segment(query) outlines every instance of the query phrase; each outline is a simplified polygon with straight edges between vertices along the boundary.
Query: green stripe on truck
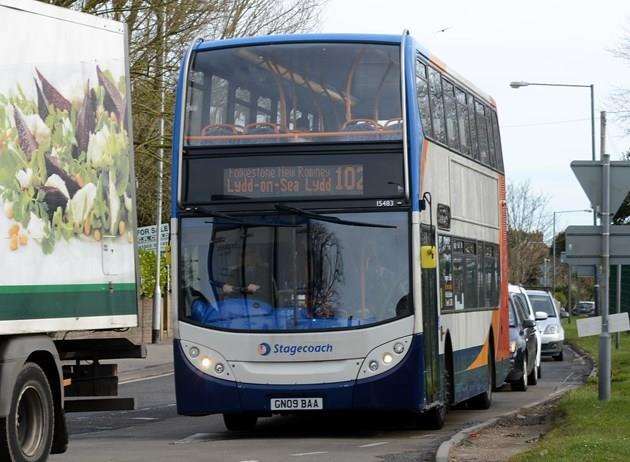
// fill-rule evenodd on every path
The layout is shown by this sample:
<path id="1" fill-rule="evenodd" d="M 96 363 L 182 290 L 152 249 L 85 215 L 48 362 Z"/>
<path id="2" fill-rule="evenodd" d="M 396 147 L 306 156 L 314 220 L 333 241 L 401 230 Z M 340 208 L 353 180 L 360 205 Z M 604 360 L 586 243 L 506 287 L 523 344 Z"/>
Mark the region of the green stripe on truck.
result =
<path id="1" fill-rule="evenodd" d="M 0 321 L 93 316 L 136 315 L 137 311 L 136 285 L 132 283 L 116 284 L 55 285 L 45 286 L 0 286 Z"/>

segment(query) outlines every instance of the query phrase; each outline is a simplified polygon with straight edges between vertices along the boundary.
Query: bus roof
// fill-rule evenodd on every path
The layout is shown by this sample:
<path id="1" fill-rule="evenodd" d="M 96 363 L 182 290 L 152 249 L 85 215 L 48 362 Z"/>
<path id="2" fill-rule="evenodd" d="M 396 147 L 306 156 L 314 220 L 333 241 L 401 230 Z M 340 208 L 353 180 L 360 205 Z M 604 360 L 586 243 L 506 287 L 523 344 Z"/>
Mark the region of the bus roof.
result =
<path id="1" fill-rule="evenodd" d="M 338 42 L 375 43 L 401 45 L 404 35 L 375 34 L 323 33 L 325 34 L 303 34 L 271 35 L 235 38 L 218 40 L 202 41 L 195 47 L 195 51 L 201 51 L 213 49 L 232 47 L 262 45 L 282 43 L 315 42 Z M 492 97 L 478 88 L 469 81 L 451 69 L 435 55 L 431 53 L 414 39 L 413 43 L 415 48 L 433 65 L 461 86 L 465 87 L 491 106 L 496 107 L 496 103 Z"/>

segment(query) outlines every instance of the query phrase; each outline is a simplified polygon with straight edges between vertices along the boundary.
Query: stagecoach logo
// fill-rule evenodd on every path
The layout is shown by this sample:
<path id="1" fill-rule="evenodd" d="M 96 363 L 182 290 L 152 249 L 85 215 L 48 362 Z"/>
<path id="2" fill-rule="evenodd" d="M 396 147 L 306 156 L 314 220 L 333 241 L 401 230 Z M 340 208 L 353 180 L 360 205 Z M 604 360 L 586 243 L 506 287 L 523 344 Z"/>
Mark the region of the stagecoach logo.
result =
<path id="1" fill-rule="evenodd" d="M 265 356 L 269 354 L 271 350 L 270 344 L 262 342 L 264 343 L 259 344 L 258 348 L 258 352 L 261 356 Z"/>
<path id="2" fill-rule="evenodd" d="M 276 354 L 283 354 L 291 356 L 302 353 L 308 354 L 311 353 L 328 353 L 332 352 L 334 348 L 332 344 L 310 344 L 296 345 L 274 344 L 272 348 L 268 343 L 263 342 L 258 345 L 258 354 L 265 357 L 271 353 Z"/>

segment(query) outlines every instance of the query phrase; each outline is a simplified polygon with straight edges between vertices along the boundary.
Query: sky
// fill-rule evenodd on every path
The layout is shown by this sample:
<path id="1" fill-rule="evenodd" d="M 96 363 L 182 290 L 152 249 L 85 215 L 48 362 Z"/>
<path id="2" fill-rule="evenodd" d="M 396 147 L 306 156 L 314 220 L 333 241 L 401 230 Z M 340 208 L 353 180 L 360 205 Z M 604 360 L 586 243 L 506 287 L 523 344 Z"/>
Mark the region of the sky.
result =
<path id="1" fill-rule="evenodd" d="M 329 0 L 324 12 L 320 28 L 321 32 L 376 33 L 400 34 L 406 28 L 433 54 L 496 100 L 508 182 L 530 181 L 533 190 L 549 196 L 548 212 L 590 208 L 590 204 L 569 167 L 570 160 L 591 160 L 590 97 L 588 88 L 526 87 L 514 90 L 508 86 L 511 81 L 595 84 L 595 98 L 597 154 L 599 159 L 599 111 L 619 111 L 612 99 L 613 92 L 620 88 L 630 88 L 630 63 L 615 57 L 613 51 L 626 36 L 630 41 L 630 0 L 530 0 L 524 1 L 496 0 L 414 0 Z M 630 147 L 630 138 L 624 134 L 624 129 L 630 129 L 630 122 L 623 123 L 613 114 L 609 114 L 605 149 L 614 161 Z M 557 231 L 570 224 L 592 224 L 592 213 L 577 213 L 557 214 Z"/>

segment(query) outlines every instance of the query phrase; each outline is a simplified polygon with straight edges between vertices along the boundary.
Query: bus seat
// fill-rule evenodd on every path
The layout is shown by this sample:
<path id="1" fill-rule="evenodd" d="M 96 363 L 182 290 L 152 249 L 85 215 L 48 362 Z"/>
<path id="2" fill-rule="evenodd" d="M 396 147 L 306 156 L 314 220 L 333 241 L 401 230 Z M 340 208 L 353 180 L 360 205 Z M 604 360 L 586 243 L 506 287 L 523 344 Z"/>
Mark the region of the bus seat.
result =
<path id="1" fill-rule="evenodd" d="M 402 130 L 403 126 L 403 122 L 402 118 L 396 118 L 388 120 L 385 124 L 383 129 L 393 131 L 398 131 Z"/>
<path id="2" fill-rule="evenodd" d="M 343 124 L 341 131 L 380 131 L 382 128 L 380 124 L 376 120 L 370 119 L 350 119 Z"/>
<path id="3" fill-rule="evenodd" d="M 222 136 L 237 135 L 242 133 L 242 129 L 234 125 L 228 124 L 216 124 L 212 125 L 205 126 L 201 131 L 201 136 Z"/>
<path id="4" fill-rule="evenodd" d="M 246 125 L 245 130 L 245 134 L 266 134 L 279 133 L 279 125 L 273 123 L 265 122 L 256 122 L 251 124 Z"/>

